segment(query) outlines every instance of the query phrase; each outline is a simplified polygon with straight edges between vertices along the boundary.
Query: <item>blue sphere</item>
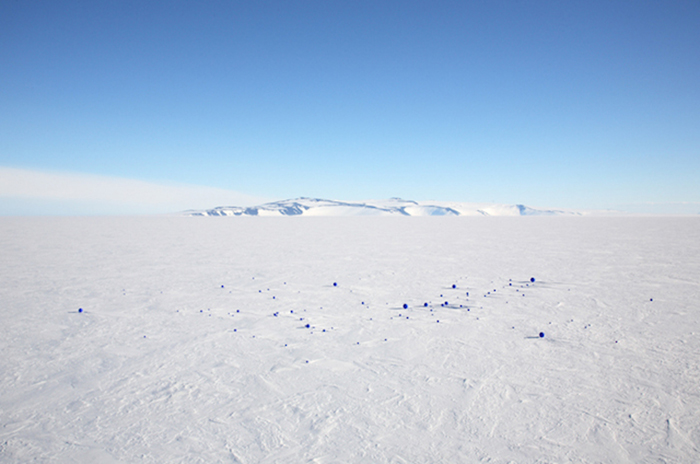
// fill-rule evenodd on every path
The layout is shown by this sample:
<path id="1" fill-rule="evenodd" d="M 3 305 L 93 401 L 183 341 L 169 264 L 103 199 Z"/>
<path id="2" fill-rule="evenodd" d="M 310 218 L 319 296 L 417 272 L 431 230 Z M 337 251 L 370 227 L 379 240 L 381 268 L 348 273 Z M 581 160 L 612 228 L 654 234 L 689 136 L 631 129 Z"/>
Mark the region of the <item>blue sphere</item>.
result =
<path id="1" fill-rule="evenodd" d="M 535 282 L 535 278 L 533 277 L 531 277 L 530 280 L 530 282 L 534 283 Z"/>
<path id="2" fill-rule="evenodd" d="M 428 302 L 424 303 L 424 307 L 428 307 L 428 303 L 426 303 Z"/>
<path id="3" fill-rule="evenodd" d="M 408 307 L 408 305 L 407 304 L 403 304 L 403 309 L 407 309 Z"/>
<path id="4" fill-rule="evenodd" d="M 82 313 L 83 311 L 82 307 L 81 309 L 80 307 L 78 310 L 79 313 Z"/>
<path id="5" fill-rule="evenodd" d="M 545 336 L 544 332 L 540 332 L 539 335 L 540 338 L 544 338 Z"/>
<path id="6" fill-rule="evenodd" d="M 337 286 L 337 282 L 334 282 L 333 285 L 334 287 Z"/>
<path id="7" fill-rule="evenodd" d="M 456 288 L 456 284 L 453 284 L 452 287 L 454 290 Z"/>

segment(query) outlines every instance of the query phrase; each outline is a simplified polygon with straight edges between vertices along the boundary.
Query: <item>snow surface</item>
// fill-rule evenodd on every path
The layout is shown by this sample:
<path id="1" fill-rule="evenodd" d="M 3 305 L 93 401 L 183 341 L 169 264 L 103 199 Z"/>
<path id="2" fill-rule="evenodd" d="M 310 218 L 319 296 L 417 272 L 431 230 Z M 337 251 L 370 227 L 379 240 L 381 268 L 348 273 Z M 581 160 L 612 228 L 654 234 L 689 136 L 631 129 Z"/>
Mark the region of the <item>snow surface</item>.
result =
<path id="1" fill-rule="evenodd" d="M 195 216 L 357 216 L 509 216 L 544 215 L 552 216 L 565 215 L 600 214 L 602 212 L 563 210 L 541 209 L 532 208 L 522 205 L 509 205 L 486 203 L 432 202 L 420 202 L 395 198 L 384 200 L 373 200 L 358 202 L 352 202 L 301 197 L 303 198 L 284 200 L 253 207 L 224 206 L 206 210 L 194 210 L 185 212 L 186 215 Z"/>
<path id="2" fill-rule="evenodd" d="M 141 218 L 0 218 L 0 314 L 0 462 L 157 463 L 302 463 L 434 463 L 439 462 L 550 463 L 688 463 L 700 461 L 700 313 L 700 218 L 498 217 L 207 218 L 203 217 L 149 217 Z"/>

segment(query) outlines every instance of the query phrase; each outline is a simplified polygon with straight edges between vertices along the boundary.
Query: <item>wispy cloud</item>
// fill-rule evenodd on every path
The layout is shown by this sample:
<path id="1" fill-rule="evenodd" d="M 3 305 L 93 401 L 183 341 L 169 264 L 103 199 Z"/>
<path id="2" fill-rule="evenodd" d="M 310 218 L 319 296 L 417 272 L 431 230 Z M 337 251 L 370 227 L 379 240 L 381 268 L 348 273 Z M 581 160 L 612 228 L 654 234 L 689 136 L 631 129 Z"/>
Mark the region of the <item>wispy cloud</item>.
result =
<path id="1" fill-rule="evenodd" d="M 51 172 L 5 167 L 0 167 L 0 214 L 150 214 L 176 212 L 188 209 L 208 208 L 220 205 L 237 205 L 246 206 L 262 203 L 266 199 L 243 194 L 235 191 L 194 185 L 164 184 L 123 178 L 74 173 Z"/>

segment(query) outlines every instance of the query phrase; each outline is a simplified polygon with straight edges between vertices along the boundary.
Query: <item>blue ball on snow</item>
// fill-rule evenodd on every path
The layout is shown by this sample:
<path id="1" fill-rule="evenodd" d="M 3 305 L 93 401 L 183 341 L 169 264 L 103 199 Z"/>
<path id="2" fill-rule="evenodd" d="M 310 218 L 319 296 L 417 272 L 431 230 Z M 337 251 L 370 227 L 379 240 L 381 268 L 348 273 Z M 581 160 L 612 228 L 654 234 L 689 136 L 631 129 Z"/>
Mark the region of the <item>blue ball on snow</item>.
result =
<path id="1" fill-rule="evenodd" d="M 408 305 L 407 304 L 403 304 L 403 309 L 407 309 L 408 307 Z"/>
<path id="2" fill-rule="evenodd" d="M 544 338 L 545 336 L 544 332 L 540 332 L 539 335 L 540 338 Z"/>
<path id="3" fill-rule="evenodd" d="M 531 277 L 530 280 L 530 282 L 534 283 L 535 282 L 535 278 L 533 277 Z"/>
<path id="4" fill-rule="evenodd" d="M 337 282 L 334 282 L 333 285 L 335 287 L 337 287 Z"/>

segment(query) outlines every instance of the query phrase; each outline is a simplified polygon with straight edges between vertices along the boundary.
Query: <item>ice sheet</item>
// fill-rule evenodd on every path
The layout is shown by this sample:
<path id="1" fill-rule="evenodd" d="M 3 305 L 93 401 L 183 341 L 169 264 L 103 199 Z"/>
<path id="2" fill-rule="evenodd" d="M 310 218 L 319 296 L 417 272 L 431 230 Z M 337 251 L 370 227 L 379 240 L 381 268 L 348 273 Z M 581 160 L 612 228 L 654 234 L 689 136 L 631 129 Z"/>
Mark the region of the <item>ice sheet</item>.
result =
<path id="1" fill-rule="evenodd" d="M 207 462 L 273 463 L 597 462 L 697 462 L 700 457 L 700 342 L 700 218 L 566 217 L 506 218 L 457 217 L 245 218 L 148 217 L 144 218 L 0 218 L 0 349 L 0 462 Z"/>

